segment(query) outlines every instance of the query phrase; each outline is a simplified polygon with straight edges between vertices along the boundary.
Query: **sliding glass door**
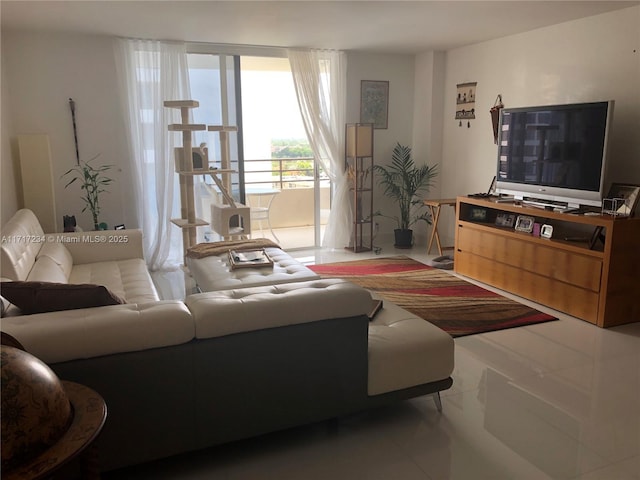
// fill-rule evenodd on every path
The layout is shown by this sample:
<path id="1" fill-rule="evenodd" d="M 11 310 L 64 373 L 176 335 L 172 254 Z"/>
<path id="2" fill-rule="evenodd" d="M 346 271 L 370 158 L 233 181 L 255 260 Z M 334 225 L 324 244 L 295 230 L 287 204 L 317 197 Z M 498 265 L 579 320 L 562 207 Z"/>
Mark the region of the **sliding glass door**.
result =
<path id="1" fill-rule="evenodd" d="M 232 194 L 235 199 L 252 207 L 252 236 L 271 238 L 287 249 L 318 246 L 330 206 L 330 182 L 317 166 L 307 140 L 298 107 L 288 59 L 267 56 L 227 55 L 208 53 L 190 53 L 188 57 L 190 84 L 193 99 L 199 101 L 200 107 L 193 110 L 193 122 L 211 125 L 236 125 L 239 131 L 230 135 L 231 166 L 237 173 L 233 174 L 231 184 Z M 207 146 L 211 166 L 218 167 L 220 156 L 219 135 L 209 132 L 196 132 L 193 144 Z M 215 200 L 217 193 L 212 181 L 206 179 L 201 186 L 200 205 L 203 218 L 208 218 L 209 203 Z M 207 232 L 205 239 L 215 239 L 213 232 Z"/>
<path id="2" fill-rule="evenodd" d="M 322 200 L 320 182 L 321 175 L 317 172 L 313 153 L 309 145 L 300 114 L 288 59 L 268 57 L 242 56 L 240 60 L 240 77 L 241 81 L 245 182 L 247 204 L 269 207 L 269 228 L 265 229 L 264 221 L 255 223 L 252 227 L 262 236 L 269 237 L 275 235 L 280 243 L 289 248 L 318 246 L 322 220 L 319 213 Z M 325 188 L 328 201 L 329 190 Z"/>

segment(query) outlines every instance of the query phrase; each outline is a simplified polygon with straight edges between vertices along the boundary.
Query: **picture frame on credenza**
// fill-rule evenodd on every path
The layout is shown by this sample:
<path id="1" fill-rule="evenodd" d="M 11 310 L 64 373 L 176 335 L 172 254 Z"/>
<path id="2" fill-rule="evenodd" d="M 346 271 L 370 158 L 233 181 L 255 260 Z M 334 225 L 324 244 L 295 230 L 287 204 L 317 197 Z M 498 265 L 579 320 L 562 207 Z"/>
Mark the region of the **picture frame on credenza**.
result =
<path id="1" fill-rule="evenodd" d="M 516 220 L 516 215 L 502 212 L 497 215 L 495 222 L 496 226 L 504 227 L 509 228 L 513 228 Z"/>
<path id="2" fill-rule="evenodd" d="M 527 216 L 523 215 L 518 215 L 515 226 L 515 230 L 521 232 L 528 233 L 532 233 L 533 227 L 535 221 L 534 217 Z"/>
<path id="3" fill-rule="evenodd" d="M 603 202 L 603 213 L 613 215 L 617 215 L 630 217 L 634 217 L 636 213 L 638 203 L 640 199 L 640 185 L 617 183 L 612 183 L 608 193 Z"/>
<path id="4" fill-rule="evenodd" d="M 470 220 L 472 221 L 485 222 L 487 221 L 488 213 L 486 208 L 476 207 L 474 207 L 470 209 Z"/>

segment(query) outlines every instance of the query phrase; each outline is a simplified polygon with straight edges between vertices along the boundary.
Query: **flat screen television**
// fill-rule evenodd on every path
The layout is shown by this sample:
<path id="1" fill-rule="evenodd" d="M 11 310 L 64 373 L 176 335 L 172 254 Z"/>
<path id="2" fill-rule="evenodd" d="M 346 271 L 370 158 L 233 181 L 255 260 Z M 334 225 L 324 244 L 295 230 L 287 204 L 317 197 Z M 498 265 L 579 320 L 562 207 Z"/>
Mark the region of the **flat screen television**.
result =
<path id="1" fill-rule="evenodd" d="M 496 193 L 512 195 L 517 199 L 573 207 L 582 205 L 601 206 L 607 163 L 607 146 L 613 111 L 614 101 L 516 108 L 503 108 L 500 113 L 496 183 Z"/>

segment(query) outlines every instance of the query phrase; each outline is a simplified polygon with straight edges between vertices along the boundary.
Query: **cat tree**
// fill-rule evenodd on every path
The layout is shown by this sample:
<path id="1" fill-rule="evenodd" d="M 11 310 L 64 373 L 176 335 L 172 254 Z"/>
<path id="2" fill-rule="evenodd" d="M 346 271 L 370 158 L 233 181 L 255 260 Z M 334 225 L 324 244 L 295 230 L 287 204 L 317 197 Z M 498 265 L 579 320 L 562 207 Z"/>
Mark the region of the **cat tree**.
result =
<path id="1" fill-rule="evenodd" d="M 164 101 L 164 107 L 181 109 L 181 124 L 168 124 L 168 132 L 182 132 L 182 147 L 176 149 L 176 171 L 180 179 L 181 218 L 170 219 L 173 223 L 183 230 L 183 251 L 185 256 L 188 249 L 197 243 L 197 227 L 208 225 L 208 222 L 196 217 L 195 206 L 194 175 L 209 175 L 217 186 L 223 198 L 223 204 L 212 204 L 212 229 L 223 238 L 244 237 L 250 234 L 250 208 L 237 203 L 230 194 L 231 184 L 230 174 L 235 172 L 230 167 L 228 134 L 233 131 L 237 131 L 237 127 L 231 126 L 207 126 L 203 124 L 189 124 L 189 110 L 199 106 L 199 102 L 194 100 Z M 221 146 L 221 169 L 209 167 L 207 149 L 199 149 L 194 157 L 194 150 L 192 142 L 192 132 L 205 130 L 219 133 Z M 199 162 L 194 160 L 199 157 Z"/>

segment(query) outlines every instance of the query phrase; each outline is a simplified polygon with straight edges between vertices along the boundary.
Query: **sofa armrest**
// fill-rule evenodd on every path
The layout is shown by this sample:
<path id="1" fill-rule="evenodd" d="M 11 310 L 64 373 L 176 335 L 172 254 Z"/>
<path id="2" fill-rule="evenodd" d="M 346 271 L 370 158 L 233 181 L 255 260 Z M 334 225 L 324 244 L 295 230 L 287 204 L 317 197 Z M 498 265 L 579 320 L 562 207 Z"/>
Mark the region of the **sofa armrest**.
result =
<path id="1" fill-rule="evenodd" d="M 64 244 L 72 255 L 74 265 L 119 260 L 138 258 L 144 259 L 143 246 L 143 232 L 138 229 L 129 229 L 125 230 L 113 230 L 82 232 L 74 232 L 62 233 L 53 235 L 56 241 Z"/>

